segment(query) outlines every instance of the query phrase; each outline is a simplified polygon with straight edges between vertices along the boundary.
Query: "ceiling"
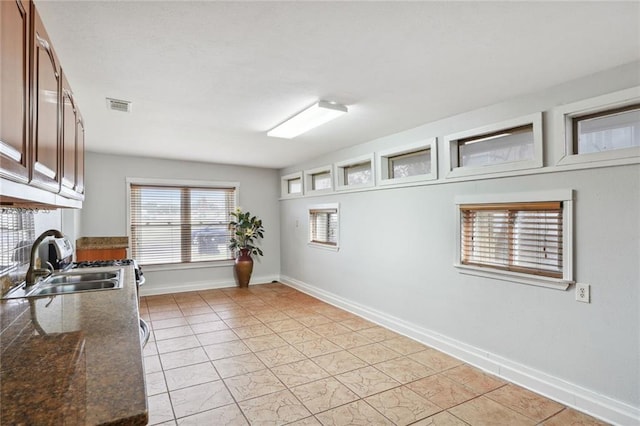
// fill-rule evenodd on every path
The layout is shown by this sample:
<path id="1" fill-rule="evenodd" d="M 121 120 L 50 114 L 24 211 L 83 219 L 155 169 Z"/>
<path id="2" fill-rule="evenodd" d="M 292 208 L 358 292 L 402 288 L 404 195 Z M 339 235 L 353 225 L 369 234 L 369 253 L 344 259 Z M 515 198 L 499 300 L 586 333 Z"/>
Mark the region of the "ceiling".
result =
<path id="1" fill-rule="evenodd" d="M 303 162 L 325 153 L 385 136 L 448 116 L 485 106 L 640 59 L 640 2 L 311 2 L 97 1 L 35 1 L 77 99 L 87 127 L 86 149 L 90 151 L 279 168 Z M 349 114 L 291 140 L 266 137 L 266 131 L 320 99 L 347 104 Z M 105 97 L 133 101 L 131 114 L 107 110 Z"/>

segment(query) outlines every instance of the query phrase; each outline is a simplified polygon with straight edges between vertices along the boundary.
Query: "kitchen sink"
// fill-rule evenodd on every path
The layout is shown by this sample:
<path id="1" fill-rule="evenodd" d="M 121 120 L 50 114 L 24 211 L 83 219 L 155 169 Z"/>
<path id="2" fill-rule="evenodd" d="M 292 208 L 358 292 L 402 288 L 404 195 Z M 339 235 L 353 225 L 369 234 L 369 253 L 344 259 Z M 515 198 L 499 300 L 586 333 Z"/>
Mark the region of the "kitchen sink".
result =
<path id="1" fill-rule="evenodd" d="M 118 280 L 112 280 L 89 281 L 79 282 L 68 284 L 49 284 L 41 287 L 29 293 L 29 297 L 55 295 L 89 291 L 113 289 L 118 288 Z"/>
<path id="2" fill-rule="evenodd" d="M 70 284 L 83 283 L 89 281 L 118 280 L 119 272 L 75 272 L 55 275 L 53 275 L 44 281 L 47 285 Z"/>
<path id="3" fill-rule="evenodd" d="M 34 285 L 29 287 L 22 285 L 11 290 L 1 298 L 6 299 L 37 297 L 51 296 L 93 291 L 112 290 L 123 288 L 123 272 L 121 268 L 116 270 L 96 272 L 87 270 L 86 272 L 78 270 L 74 270 L 70 272 L 55 273 Z"/>

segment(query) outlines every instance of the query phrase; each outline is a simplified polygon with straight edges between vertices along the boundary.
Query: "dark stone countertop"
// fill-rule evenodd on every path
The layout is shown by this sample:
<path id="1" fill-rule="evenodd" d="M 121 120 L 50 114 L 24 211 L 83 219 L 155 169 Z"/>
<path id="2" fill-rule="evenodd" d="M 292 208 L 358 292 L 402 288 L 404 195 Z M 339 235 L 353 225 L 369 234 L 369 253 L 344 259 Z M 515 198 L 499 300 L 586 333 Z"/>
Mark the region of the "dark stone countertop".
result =
<path id="1" fill-rule="evenodd" d="M 132 266 L 124 269 L 124 285 L 122 289 L 80 293 L 58 296 L 0 301 L 0 417 L 2 424 L 75 425 L 146 425 L 148 420 L 142 353 L 140 345 L 137 297 Z M 95 268 L 94 271 L 114 268 Z"/>

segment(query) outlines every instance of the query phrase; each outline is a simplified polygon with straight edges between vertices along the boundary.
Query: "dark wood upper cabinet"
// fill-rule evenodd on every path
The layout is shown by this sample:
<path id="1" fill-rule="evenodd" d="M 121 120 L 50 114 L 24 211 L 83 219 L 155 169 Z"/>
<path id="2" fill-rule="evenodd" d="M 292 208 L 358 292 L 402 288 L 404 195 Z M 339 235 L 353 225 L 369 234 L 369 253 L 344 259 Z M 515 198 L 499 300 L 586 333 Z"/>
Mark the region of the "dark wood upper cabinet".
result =
<path id="1" fill-rule="evenodd" d="M 30 6 L 27 0 L 11 0 L 9 1 L 0 1 L 0 139 L 0 177 L 20 182 L 28 182 L 29 178 L 30 157 L 29 146 L 29 67 L 30 25 Z"/>
<path id="2" fill-rule="evenodd" d="M 76 102 L 64 72 L 62 72 L 62 117 L 61 121 L 62 127 L 61 133 L 62 137 L 61 161 L 62 167 L 61 194 L 67 197 L 83 200 L 84 194 L 84 123 Z"/>
<path id="3" fill-rule="evenodd" d="M 32 106 L 33 110 L 32 121 L 32 151 L 33 164 L 31 184 L 53 192 L 58 192 L 60 188 L 60 169 L 59 148 L 61 127 L 59 123 L 60 118 L 61 86 L 61 77 L 59 63 L 43 24 L 35 8 L 32 8 L 33 21 L 32 60 Z"/>
<path id="4" fill-rule="evenodd" d="M 0 201 L 4 205 L 67 207 L 81 207 L 84 196 L 84 161 L 85 127 L 72 91 L 64 75 L 48 34 L 33 2 L 29 0 L 0 0 Z"/>
<path id="5" fill-rule="evenodd" d="M 61 156 L 60 160 L 62 165 L 61 188 L 61 194 L 73 196 L 75 191 L 77 170 L 76 156 L 77 146 L 77 111 L 71 90 L 65 75 L 61 72 L 62 88 L 61 94 L 62 98 L 61 109 L 62 115 L 61 122 L 62 126 L 61 133 L 62 137 L 61 150 Z"/>
<path id="6" fill-rule="evenodd" d="M 76 124 L 76 179 L 75 192 L 79 199 L 84 199 L 84 169 L 85 153 L 84 149 L 85 143 L 85 128 L 84 121 L 81 114 L 76 109 L 76 115 L 77 119 Z"/>

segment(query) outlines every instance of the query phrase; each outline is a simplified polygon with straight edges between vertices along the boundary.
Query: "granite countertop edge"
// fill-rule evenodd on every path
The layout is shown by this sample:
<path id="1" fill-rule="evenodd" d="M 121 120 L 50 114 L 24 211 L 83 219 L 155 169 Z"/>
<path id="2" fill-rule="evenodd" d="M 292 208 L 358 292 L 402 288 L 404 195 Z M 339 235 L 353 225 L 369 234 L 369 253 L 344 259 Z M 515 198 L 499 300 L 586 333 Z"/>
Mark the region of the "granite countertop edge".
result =
<path id="1" fill-rule="evenodd" d="M 125 236 L 123 237 L 83 237 L 76 240 L 76 250 L 103 249 L 108 249 L 129 248 L 129 238 Z"/>

